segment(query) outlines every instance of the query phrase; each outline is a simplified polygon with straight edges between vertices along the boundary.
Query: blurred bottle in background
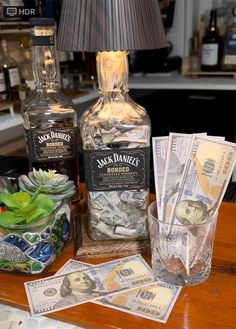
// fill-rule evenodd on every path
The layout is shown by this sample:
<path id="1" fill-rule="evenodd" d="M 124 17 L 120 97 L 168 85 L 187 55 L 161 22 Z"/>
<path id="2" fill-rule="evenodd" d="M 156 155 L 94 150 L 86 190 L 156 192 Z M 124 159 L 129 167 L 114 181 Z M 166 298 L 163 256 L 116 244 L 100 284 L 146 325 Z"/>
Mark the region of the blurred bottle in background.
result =
<path id="1" fill-rule="evenodd" d="M 23 83 L 28 89 L 33 90 L 35 89 L 35 85 L 33 76 L 32 63 L 32 41 L 30 37 L 23 37 L 20 39 L 19 48 L 21 53 L 21 57 L 22 59 L 20 63 L 20 71 L 21 77 L 24 83 Z M 25 90 L 25 88 L 21 88 L 21 90 Z"/>
<path id="2" fill-rule="evenodd" d="M 231 11 L 230 2 L 233 2 L 230 0 L 213 0 L 212 7 L 212 9 L 216 9 L 217 11 L 217 30 L 220 36 L 224 38 L 225 35 L 228 22 L 229 19 L 231 15 Z"/>
<path id="3" fill-rule="evenodd" d="M 14 59 L 9 55 L 7 47 L 7 43 L 5 39 L 1 39 L 1 71 L 3 72 L 6 86 L 7 96 L 7 100 L 11 101 L 19 98 L 18 92 L 18 88 L 21 83 L 20 73 L 18 65 Z"/>
<path id="4" fill-rule="evenodd" d="M 3 102 L 7 100 L 7 93 L 5 79 L 3 69 L 1 65 L 1 56 L 0 59 L 0 102 Z"/>
<path id="5" fill-rule="evenodd" d="M 65 89 L 70 89 L 74 88 L 73 77 L 71 66 L 71 62 L 73 59 L 73 52 L 60 51 L 58 52 L 59 56 L 60 68 L 61 80 L 62 88 Z"/>
<path id="6" fill-rule="evenodd" d="M 197 31 L 191 39 L 191 43 L 190 60 L 191 70 L 192 72 L 196 72 L 200 71 L 200 66 L 199 49 L 199 34 Z"/>
<path id="7" fill-rule="evenodd" d="M 227 71 L 236 71 L 236 8 L 233 8 L 232 13 L 233 17 L 233 21 L 229 25 L 227 28 L 225 39 L 224 48 L 224 50 L 222 62 L 222 70 Z"/>
<path id="8" fill-rule="evenodd" d="M 212 9 L 210 15 L 209 27 L 205 36 L 203 37 L 202 42 L 201 63 L 201 70 L 204 71 L 216 71 L 220 70 L 221 59 L 222 49 L 222 39 L 218 32 L 217 27 L 217 11 L 216 9 Z"/>

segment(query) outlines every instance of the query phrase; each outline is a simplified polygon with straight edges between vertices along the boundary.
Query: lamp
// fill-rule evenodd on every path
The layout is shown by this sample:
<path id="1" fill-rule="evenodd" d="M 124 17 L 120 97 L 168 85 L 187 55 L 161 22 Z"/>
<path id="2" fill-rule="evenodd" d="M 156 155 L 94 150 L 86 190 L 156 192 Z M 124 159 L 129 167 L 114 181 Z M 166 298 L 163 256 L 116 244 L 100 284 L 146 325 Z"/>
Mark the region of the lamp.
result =
<path id="1" fill-rule="evenodd" d="M 121 239 L 143 237 L 147 235 L 146 223 L 149 191 L 149 158 L 151 130 L 149 117 L 143 108 L 131 100 L 128 94 L 128 73 L 127 50 L 150 49 L 166 47 L 165 38 L 159 7 L 158 0 L 64 0 L 61 15 L 58 36 L 58 46 L 59 50 L 97 52 L 97 69 L 100 97 L 95 105 L 88 111 L 84 113 L 81 119 L 81 133 L 85 164 L 85 176 L 87 185 L 90 214 L 90 235 L 94 240 L 109 239 Z"/>
<path id="2" fill-rule="evenodd" d="M 154 49 L 161 48 L 166 46 L 165 38 L 162 21 L 159 8 L 158 0 L 64 0 L 62 7 L 58 36 L 58 48 L 62 50 L 71 51 L 84 51 L 89 52 L 106 51 L 135 50 Z"/>

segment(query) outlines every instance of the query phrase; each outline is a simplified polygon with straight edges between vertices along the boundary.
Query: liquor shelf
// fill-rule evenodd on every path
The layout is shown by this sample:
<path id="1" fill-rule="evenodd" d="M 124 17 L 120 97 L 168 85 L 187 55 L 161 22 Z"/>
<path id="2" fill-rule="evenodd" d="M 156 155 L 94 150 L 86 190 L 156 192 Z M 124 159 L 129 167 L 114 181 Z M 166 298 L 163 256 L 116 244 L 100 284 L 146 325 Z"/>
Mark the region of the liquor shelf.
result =
<path id="1" fill-rule="evenodd" d="M 4 34 L 17 34 L 21 33 L 22 34 L 26 34 L 30 33 L 30 27 L 29 22 L 0 22 L 0 35 Z"/>
<path id="2" fill-rule="evenodd" d="M 168 90 L 230 90 L 236 90 L 236 82 L 234 79 L 227 77 L 203 77 L 193 78 L 181 75 L 176 71 L 168 73 L 151 73 L 147 74 L 137 73 L 130 75 L 129 84 L 129 89 L 139 89 Z"/>

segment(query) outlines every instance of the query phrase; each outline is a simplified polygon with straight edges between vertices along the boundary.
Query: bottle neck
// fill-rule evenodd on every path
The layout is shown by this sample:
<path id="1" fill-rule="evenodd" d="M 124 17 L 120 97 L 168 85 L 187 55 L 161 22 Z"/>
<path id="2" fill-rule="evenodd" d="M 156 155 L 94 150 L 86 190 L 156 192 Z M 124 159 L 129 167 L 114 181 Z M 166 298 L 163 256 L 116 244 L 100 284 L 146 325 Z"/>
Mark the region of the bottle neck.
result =
<path id="1" fill-rule="evenodd" d="M 4 38 L 1 42 L 1 47 L 3 55 L 7 55 L 8 50 L 7 49 L 7 43 L 5 39 Z"/>
<path id="2" fill-rule="evenodd" d="M 32 35 L 33 45 L 32 57 L 33 67 L 33 74 L 36 86 L 37 91 L 43 90 L 49 92 L 53 92 L 57 90 L 59 85 L 58 80 L 58 67 L 57 54 L 55 46 L 55 31 L 50 26 L 50 29 L 46 29 L 47 34 L 44 30 L 33 31 L 33 37 Z"/>
<path id="3" fill-rule="evenodd" d="M 114 52 L 112 51 L 108 52 L 102 51 L 104 52 L 98 52 L 96 58 L 99 89 L 100 93 L 104 95 L 119 94 L 123 94 L 128 92 L 128 66 L 127 53 L 124 51 L 118 51 Z"/>
<path id="4" fill-rule="evenodd" d="M 212 10 L 211 13 L 209 27 L 209 31 L 212 31 L 213 32 L 217 30 L 217 14 L 216 10 Z"/>
<path id="5" fill-rule="evenodd" d="M 41 89 L 54 90 L 58 88 L 57 75 L 57 74 L 56 51 L 54 47 L 55 46 L 36 46 L 38 47 L 33 47 L 33 74 L 37 89 Z"/>

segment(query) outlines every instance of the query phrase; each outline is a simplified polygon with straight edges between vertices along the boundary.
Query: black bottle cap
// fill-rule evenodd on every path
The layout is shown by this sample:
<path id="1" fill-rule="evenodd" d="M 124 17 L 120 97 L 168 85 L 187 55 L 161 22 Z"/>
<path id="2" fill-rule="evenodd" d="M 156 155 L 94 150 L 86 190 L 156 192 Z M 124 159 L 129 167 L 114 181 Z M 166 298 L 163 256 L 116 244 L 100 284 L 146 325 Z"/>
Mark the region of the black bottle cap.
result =
<path id="1" fill-rule="evenodd" d="M 29 21 L 31 26 L 54 26 L 55 24 L 55 19 L 53 18 L 43 18 L 39 17 L 41 18 L 30 18 L 30 20 Z"/>

